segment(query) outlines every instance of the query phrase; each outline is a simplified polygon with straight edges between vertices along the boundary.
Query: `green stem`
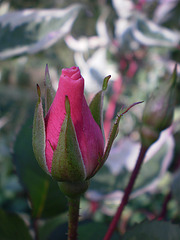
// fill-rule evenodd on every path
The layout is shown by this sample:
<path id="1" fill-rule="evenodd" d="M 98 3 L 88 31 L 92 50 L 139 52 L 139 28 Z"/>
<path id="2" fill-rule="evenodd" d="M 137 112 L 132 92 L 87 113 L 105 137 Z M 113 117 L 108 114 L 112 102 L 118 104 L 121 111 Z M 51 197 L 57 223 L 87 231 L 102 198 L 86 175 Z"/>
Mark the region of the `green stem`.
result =
<path id="1" fill-rule="evenodd" d="M 68 240 L 77 240 L 77 234 L 78 236 L 77 231 L 78 227 L 79 211 L 80 201 L 80 197 L 75 197 L 77 198 L 68 198 L 69 208 L 68 230 Z"/>

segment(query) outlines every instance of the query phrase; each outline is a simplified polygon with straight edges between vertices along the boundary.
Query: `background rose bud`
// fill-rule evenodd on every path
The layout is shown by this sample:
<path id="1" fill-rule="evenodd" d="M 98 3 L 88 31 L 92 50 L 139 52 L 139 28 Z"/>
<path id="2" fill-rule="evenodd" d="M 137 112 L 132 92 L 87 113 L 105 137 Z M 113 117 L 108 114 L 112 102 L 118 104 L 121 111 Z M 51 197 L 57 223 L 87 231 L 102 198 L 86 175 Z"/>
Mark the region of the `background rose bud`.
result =
<path id="1" fill-rule="evenodd" d="M 41 152 L 39 157 L 36 149 L 38 144 L 37 140 L 33 140 L 34 144 L 33 145 L 35 155 L 41 166 L 45 164 L 44 169 L 50 173 L 53 177 L 59 181 L 81 181 L 87 179 L 93 172 L 97 166 L 100 159 L 103 155 L 104 149 L 104 140 L 103 135 L 99 126 L 94 119 L 88 106 L 84 96 L 84 80 L 81 75 L 78 67 L 72 67 L 68 69 L 62 69 L 62 73 L 60 77 L 58 90 L 46 116 L 42 120 L 42 109 L 38 104 L 36 108 L 33 131 L 35 135 L 44 135 L 41 133 L 37 133 L 39 122 L 43 126 L 44 121 L 44 129 L 45 135 L 43 144 L 39 143 Z M 44 148 L 45 156 L 45 161 L 41 153 Z"/>
<path id="2" fill-rule="evenodd" d="M 147 101 L 144 109 L 142 121 L 143 125 L 141 129 L 141 135 L 142 143 L 145 145 L 149 146 L 159 138 L 159 135 L 161 131 L 167 128 L 171 125 L 173 117 L 174 109 L 175 104 L 176 88 L 175 89 L 177 75 L 176 71 L 176 65 L 170 82 L 161 84 L 159 88 L 153 93 Z"/>

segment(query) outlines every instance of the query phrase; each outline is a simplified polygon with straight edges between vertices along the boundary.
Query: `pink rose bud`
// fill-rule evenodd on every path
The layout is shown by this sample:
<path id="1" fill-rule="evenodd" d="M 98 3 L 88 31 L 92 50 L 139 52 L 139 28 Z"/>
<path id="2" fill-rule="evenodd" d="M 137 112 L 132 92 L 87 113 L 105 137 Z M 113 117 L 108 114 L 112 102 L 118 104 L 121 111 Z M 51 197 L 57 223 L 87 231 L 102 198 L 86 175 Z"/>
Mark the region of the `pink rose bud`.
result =
<path id="1" fill-rule="evenodd" d="M 35 120 L 42 117 L 42 106 L 38 105 L 35 112 L 33 135 L 33 146 L 36 157 L 41 167 L 53 177 L 59 181 L 79 181 L 87 179 L 92 175 L 103 155 L 104 149 L 104 141 L 103 134 L 98 124 L 94 119 L 88 106 L 84 96 L 84 80 L 80 73 L 79 67 L 72 67 L 70 68 L 62 69 L 62 73 L 59 80 L 59 85 L 54 99 L 44 119 L 40 121 Z M 45 132 L 43 138 L 43 144 L 40 144 L 39 136 L 44 134 L 36 132 L 39 131 L 39 125 L 44 126 Z M 40 90 L 38 87 L 38 94 L 40 99 Z M 40 151 L 36 149 L 43 145 Z M 45 153 L 45 160 L 43 155 L 43 149 Z M 40 103 L 41 99 L 37 102 Z"/>
<path id="2" fill-rule="evenodd" d="M 53 154 L 54 150 L 56 150 L 62 125 L 65 118 L 66 113 L 65 104 L 65 97 L 67 96 L 69 100 L 71 116 L 78 142 L 84 165 L 85 166 L 86 176 L 87 178 L 91 174 L 98 164 L 98 160 L 102 157 L 104 148 L 104 141 L 102 133 L 99 126 L 98 126 L 93 117 L 88 106 L 83 93 L 84 91 L 84 80 L 80 73 L 79 67 L 72 67 L 70 68 L 62 69 L 62 73 L 59 80 L 59 86 L 56 95 L 52 104 L 45 118 L 46 145 L 45 153 L 46 157 L 46 161 L 49 172 L 51 173 Z"/>
<path id="3" fill-rule="evenodd" d="M 81 75 L 78 67 L 72 67 L 68 69 L 63 69 L 59 82 L 59 86 L 56 95 L 52 87 L 48 70 L 46 66 L 45 78 L 46 88 L 45 105 L 46 115 L 44 119 L 40 88 L 38 87 L 38 99 L 34 114 L 33 131 L 33 136 L 32 143 L 35 156 L 39 164 L 45 172 L 61 183 L 61 188 L 66 195 L 70 196 L 74 196 L 85 191 L 89 185 L 87 180 L 94 176 L 103 165 L 108 157 L 112 145 L 117 135 L 119 122 L 122 116 L 132 107 L 138 103 L 132 105 L 119 113 L 114 124 L 105 149 L 104 148 L 103 128 L 102 124 L 103 120 L 102 107 L 104 92 L 107 88 L 110 76 L 106 77 L 103 82 L 102 90 L 96 94 L 88 107 L 87 103 L 84 96 L 84 80 Z"/>

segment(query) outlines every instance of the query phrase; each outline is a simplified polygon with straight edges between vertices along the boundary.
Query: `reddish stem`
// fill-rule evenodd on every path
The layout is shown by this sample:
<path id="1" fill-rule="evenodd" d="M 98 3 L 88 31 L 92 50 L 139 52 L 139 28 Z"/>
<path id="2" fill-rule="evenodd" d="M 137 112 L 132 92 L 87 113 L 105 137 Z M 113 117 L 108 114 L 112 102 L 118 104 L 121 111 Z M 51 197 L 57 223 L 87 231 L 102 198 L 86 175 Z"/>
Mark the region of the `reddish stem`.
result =
<path id="1" fill-rule="evenodd" d="M 122 200 L 118 209 L 112 221 L 106 234 L 104 238 L 104 240 L 109 240 L 111 237 L 115 229 L 123 211 L 123 210 L 127 203 L 131 192 L 133 188 L 134 184 L 139 172 L 144 159 L 146 153 L 148 148 L 142 146 L 140 151 L 139 156 L 134 169 L 132 173 L 128 184 L 125 190 Z"/>
<path id="2" fill-rule="evenodd" d="M 172 197 L 172 195 L 170 191 L 165 198 L 164 202 L 163 203 L 162 209 L 159 215 L 158 220 L 161 220 L 165 218 L 167 213 L 167 208 L 168 204 Z"/>

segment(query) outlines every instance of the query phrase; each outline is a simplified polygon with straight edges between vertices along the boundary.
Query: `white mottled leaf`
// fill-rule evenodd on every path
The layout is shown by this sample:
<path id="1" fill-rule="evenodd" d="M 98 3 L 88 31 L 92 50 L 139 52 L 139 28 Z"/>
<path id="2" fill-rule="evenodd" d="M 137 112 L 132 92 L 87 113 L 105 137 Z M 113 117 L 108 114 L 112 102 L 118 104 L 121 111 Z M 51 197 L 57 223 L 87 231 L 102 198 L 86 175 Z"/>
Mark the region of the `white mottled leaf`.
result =
<path id="1" fill-rule="evenodd" d="M 51 46 L 68 33 L 69 33 L 76 18 L 79 12 L 83 5 L 78 4 L 74 4 L 67 8 L 63 9 L 44 9 L 42 10 L 28 9 L 21 11 L 10 12 L 1 16 L 0 17 L 0 59 L 4 59 L 15 56 L 26 54 L 33 54 L 38 52 Z"/>
<path id="2" fill-rule="evenodd" d="M 148 20 L 144 18 L 139 18 L 134 26 L 132 31 L 133 35 L 138 42 L 147 46 L 153 46 L 172 47 L 177 46 L 180 40 L 180 35 L 179 33 L 160 26 L 151 21 Z"/>
<path id="3" fill-rule="evenodd" d="M 118 205 L 121 200 L 123 195 L 123 191 L 126 186 L 137 159 L 140 147 L 140 144 L 132 142 L 130 139 L 124 139 L 125 143 L 121 142 L 121 144 L 117 146 L 112 148 L 108 159 L 103 167 L 99 173 L 92 178 L 91 183 L 89 189 L 86 194 L 86 197 L 90 200 L 101 201 L 103 206 L 103 210 L 102 211 L 106 214 L 111 215 L 115 214 Z M 160 137 L 158 141 L 153 144 L 148 151 L 144 160 L 144 163 L 139 174 L 132 192 L 130 196 L 131 199 L 138 197 L 145 193 L 152 193 L 156 190 L 159 183 L 162 178 L 165 174 L 173 158 L 174 147 L 175 145 L 174 139 L 172 135 L 171 128 L 169 128 L 162 132 Z"/>

